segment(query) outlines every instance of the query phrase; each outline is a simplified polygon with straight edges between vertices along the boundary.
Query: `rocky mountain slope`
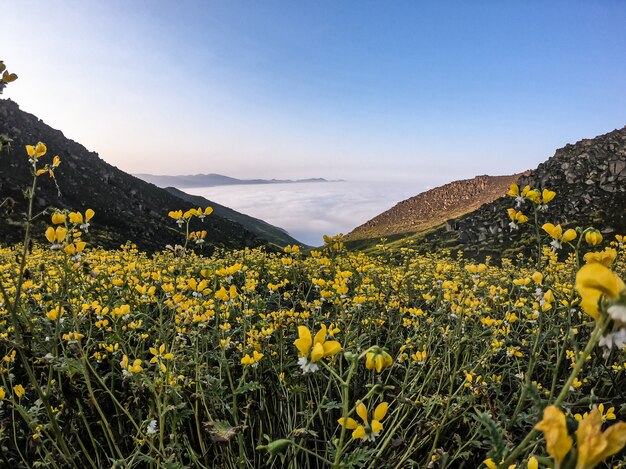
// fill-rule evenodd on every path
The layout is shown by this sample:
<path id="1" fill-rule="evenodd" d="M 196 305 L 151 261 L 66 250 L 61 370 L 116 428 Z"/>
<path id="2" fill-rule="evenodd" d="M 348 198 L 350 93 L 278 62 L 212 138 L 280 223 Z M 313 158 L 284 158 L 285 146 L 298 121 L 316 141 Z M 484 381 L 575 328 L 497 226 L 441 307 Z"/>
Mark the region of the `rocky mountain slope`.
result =
<path id="1" fill-rule="evenodd" d="M 522 187 L 526 185 L 540 189 L 546 188 L 555 191 L 557 195 L 546 211 L 539 214 L 539 224 L 550 222 L 568 228 L 578 226 L 592 226 L 600 230 L 607 236 L 626 233 L 626 127 L 589 139 L 585 139 L 558 149 L 554 155 L 531 172 L 520 177 L 518 184 Z M 457 218 L 452 218 L 441 226 L 416 235 L 394 240 L 394 244 L 401 245 L 411 241 L 421 250 L 430 250 L 442 247 L 462 251 L 471 257 L 482 258 L 488 255 L 511 257 L 518 253 L 534 253 L 534 245 L 531 202 L 526 201 L 520 209 L 531 217 L 531 222 L 520 226 L 519 230 L 510 230 L 507 209 L 516 205 L 513 198 L 505 196 Z"/>
<path id="2" fill-rule="evenodd" d="M 346 240 L 355 240 L 418 232 L 442 224 L 448 219 L 457 217 L 475 210 L 485 203 L 491 202 L 506 193 L 511 183 L 516 182 L 522 174 L 517 174 L 508 176 L 478 176 L 472 179 L 456 181 L 427 191 L 398 203 L 392 208 L 375 217 L 364 224 L 356 228 L 346 236 Z"/>
<path id="3" fill-rule="evenodd" d="M 23 235 L 21 224 L 26 208 L 23 190 L 31 185 L 31 178 L 28 159 L 24 146 L 42 141 L 48 146 L 48 152 L 41 162 L 51 161 L 54 155 L 60 155 L 61 164 L 55 173 L 61 193 L 59 197 L 53 181 L 46 175 L 40 176 L 35 201 L 35 214 L 49 207 L 64 208 L 83 211 L 90 207 L 96 212 L 88 238 L 94 244 L 114 248 L 128 241 L 132 241 L 141 249 L 153 251 L 162 249 L 166 245 L 184 242 L 172 219 L 167 217 L 168 210 L 185 209 L 193 206 L 189 201 L 128 174 L 107 163 L 81 145 L 65 137 L 61 131 L 53 129 L 33 115 L 20 110 L 17 104 L 10 100 L 0 100 L 0 134 L 6 134 L 13 140 L 10 147 L 0 153 L 0 202 L 9 196 L 14 202 L 12 209 L 0 214 L 0 242 L 9 244 L 21 240 Z M 194 228 L 207 230 L 206 245 L 210 247 L 238 248 L 248 246 L 259 246 L 268 244 L 267 239 L 217 214 L 212 214 Z M 46 221 L 42 216 L 35 231 L 41 240 Z"/>

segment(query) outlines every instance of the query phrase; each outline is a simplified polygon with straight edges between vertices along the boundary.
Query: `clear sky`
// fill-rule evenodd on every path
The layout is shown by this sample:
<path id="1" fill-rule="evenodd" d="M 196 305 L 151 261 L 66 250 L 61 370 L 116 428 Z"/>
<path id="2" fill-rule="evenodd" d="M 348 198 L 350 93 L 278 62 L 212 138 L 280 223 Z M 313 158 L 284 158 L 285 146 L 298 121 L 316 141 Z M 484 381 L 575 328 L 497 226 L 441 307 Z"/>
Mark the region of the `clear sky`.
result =
<path id="1" fill-rule="evenodd" d="M 626 2 L 622 0 L 518 1 L 497 0 L 455 1 L 250 1 L 6 0 L 0 8 L 0 57 L 20 78 L 3 95 L 125 171 L 160 174 L 221 173 L 236 177 L 312 177 L 395 180 L 430 177 L 436 184 L 480 174 L 506 174 L 535 167 L 563 144 L 610 131 L 626 124 Z"/>

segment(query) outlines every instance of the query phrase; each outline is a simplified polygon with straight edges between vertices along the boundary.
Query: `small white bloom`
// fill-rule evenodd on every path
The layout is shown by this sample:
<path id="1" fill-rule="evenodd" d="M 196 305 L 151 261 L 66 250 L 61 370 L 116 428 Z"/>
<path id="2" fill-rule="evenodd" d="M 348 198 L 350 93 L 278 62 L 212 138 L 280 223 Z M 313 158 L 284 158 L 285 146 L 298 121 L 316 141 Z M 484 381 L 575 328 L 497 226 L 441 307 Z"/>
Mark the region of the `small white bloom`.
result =
<path id="1" fill-rule="evenodd" d="M 616 321 L 626 324 L 626 305 L 616 304 L 610 306 L 607 311 L 611 318 Z"/>
<path id="2" fill-rule="evenodd" d="M 305 357 L 300 357 L 298 360 L 298 364 L 300 365 L 303 374 L 317 371 L 319 368 L 317 364 L 307 361 L 309 360 Z"/>
<path id="3" fill-rule="evenodd" d="M 153 420 L 150 421 L 147 427 L 147 434 L 151 435 L 157 433 L 157 421 L 153 419 Z"/>

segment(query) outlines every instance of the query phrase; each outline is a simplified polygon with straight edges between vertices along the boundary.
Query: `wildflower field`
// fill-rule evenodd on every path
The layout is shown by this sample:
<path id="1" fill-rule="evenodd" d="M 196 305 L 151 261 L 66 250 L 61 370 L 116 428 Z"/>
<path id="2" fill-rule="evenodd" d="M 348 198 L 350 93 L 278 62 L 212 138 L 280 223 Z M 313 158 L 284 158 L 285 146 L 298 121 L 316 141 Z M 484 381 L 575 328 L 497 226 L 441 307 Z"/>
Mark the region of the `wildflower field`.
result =
<path id="1" fill-rule="evenodd" d="M 374 256 L 345 250 L 340 237 L 327 237 L 325 246 L 307 253 L 292 245 L 279 254 L 261 249 L 217 252 L 208 258 L 190 248 L 202 245 L 203 231 L 191 231 L 189 221 L 211 215 L 208 209 L 169 212 L 181 230 L 181 245 L 153 255 L 139 252 L 130 244 L 109 251 L 89 246 L 90 220 L 97 219 L 97 212 L 48 212 L 47 244 L 30 245 L 32 212 L 26 221 L 26 245 L 0 247 L 0 464 L 6 467 L 323 468 L 559 467 L 563 468 L 622 467 L 626 427 L 626 399 L 626 288 L 626 239 L 619 235 L 606 240 L 598 231 L 583 226 L 566 231 L 550 216 L 549 201 L 559 194 L 511 187 L 511 229 L 523 229 L 538 242 L 534 256 L 488 260 L 479 264 L 449 251 L 418 256 L 410 246 L 392 251 L 382 246 Z M 58 159 L 42 167 L 45 145 L 26 148 L 33 166 L 32 200 L 38 176 L 53 175 Z"/>

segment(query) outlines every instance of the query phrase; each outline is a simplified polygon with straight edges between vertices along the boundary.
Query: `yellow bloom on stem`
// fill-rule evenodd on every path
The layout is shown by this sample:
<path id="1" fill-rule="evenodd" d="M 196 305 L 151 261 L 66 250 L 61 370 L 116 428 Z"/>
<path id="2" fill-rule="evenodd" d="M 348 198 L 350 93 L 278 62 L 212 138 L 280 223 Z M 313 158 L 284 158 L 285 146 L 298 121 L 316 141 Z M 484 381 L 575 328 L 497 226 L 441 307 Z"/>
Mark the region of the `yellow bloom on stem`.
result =
<path id="1" fill-rule="evenodd" d="M 543 432 L 546 443 L 547 452 L 550 456 L 555 459 L 557 466 L 559 466 L 573 446 L 573 440 L 569 435 L 567 429 L 565 414 L 555 406 L 551 405 L 544 409 L 543 420 L 534 427 Z"/>
<path id="2" fill-rule="evenodd" d="M 14 394 L 20 399 L 24 396 L 26 391 L 25 391 L 24 387 L 20 384 L 14 386 L 13 389 Z"/>
<path id="3" fill-rule="evenodd" d="M 366 354 L 366 369 L 375 369 L 379 373 L 385 368 L 392 366 L 393 361 L 392 357 L 385 350 L 379 349 L 380 350 L 371 351 Z"/>
<path id="4" fill-rule="evenodd" d="M 71 223 L 78 224 L 82 224 L 83 222 L 83 217 L 82 213 L 78 212 L 71 212 L 69 215 L 69 222 Z"/>
<path id="5" fill-rule="evenodd" d="M 603 237 L 601 233 L 597 230 L 590 230 L 592 231 L 588 231 L 585 235 L 585 241 L 586 241 L 588 245 L 593 246 L 599 245 L 603 241 Z"/>
<path id="6" fill-rule="evenodd" d="M 554 240 L 550 243 L 555 249 L 559 249 L 562 247 L 562 243 L 566 243 L 572 241 L 577 237 L 577 232 L 573 229 L 567 229 L 564 233 L 560 224 L 555 225 L 551 223 L 547 223 L 542 226 L 542 229 Z"/>
<path id="7" fill-rule="evenodd" d="M 518 224 L 522 224 L 528 222 L 528 217 L 521 212 L 522 211 L 517 211 L 510 207 L 507 211 L 511 221 L 508 225 L 513 229 L 518 229 Z"/>
<path id="8" fill-rule="evenodd" d="M 579 424 L 576 434 L 578 450 L 576 469 L 591 469 L 609 457 L 620 451 L 626 444 L 626 423 L 622 422 L 613 425 L 603 432 L 601 431 L 602 421 L 602 415 L 595 405 L 591 412 L 586 416 L 582 420 Z"/>
<path id="9" fill-rule="evenodd" d="M 4 399 L 6 395 L 6 390 L 5 392 L 4 388 L 0 387 L 0 400 L 3 400 Z"/>
<path id="10" fill-rule="evenodd" d="M 614 262 L 617 257 L 617 252 L 614 248 L 607 247 L 603 251 L 597 252 L 589 252 L 584 255 L 584 259 L 586 263 L 598 263 L 608 267 Z"/>
<path id="11" fill-rule="evenodd" d="M 353 430 L 352 437 L 354 439 L 362 439 L 368 441 L 374 441 L 375 439 L 383 429 L 381 421 L 386 415 L 388 410 L 388 402 L 383 402 L 376 407 L 373 414 L 373 418 L 371 422 L 368 419 L 367 406 L 358 400 L 356 408 L 356 412 L 364 424 L 359 424 L 355 419 L 349 418 L 345 419 L 341 417 L 338 421 L 339 424 L 347 429 Z"/>
<path id="12" fill-rule="evenodd" d="M 37 142 L 36 146 L 28 145 L 26 145 L 26 149 L 28 156 L 32 158 L 34 157 L 35 159 L 45 155 L 47 151 L 47 149 L 46 145 L 41 142 Z"/>
<path id="13" fill-rule="evenodd" d="M 519 196 L 519 187 L 516 183 L 512 183 L 509 188 L 509 190 L 507 194 L 508 195 L 512 197 L 516 197 Z"/>
<path id="14" fill-rule="evenodd" d="M 299 338 L 293 342 L 300 354 L 298 362 L 304 373 L 317 371 L 318 367 L 316 363 L 323 358 L 333 356 L 341 350 L 341 344 L 337 341 L 326 341 L 327 329 L 324 323 L 313 339 L 311 332 L 306 326 L 298 326 L 298 330 Z"/>
<path id="15" fill-rule="evenodd" d="M 541 201 L 544 205 L 548 203 L 553 200 L 556 195 L 556 192 L 546 189 L 544 189 L 542 193 Z"/>
<path id="16" fill-rule="evenodd" d="M 252 355 L 246 354 L 241 360 L 241 364 L 246 365 L 250 365 L 254 367 L 258 366 L 258 362 L 264 357 L 264 353 L 260 353 L 255 350 Z"/>
<path id="17" fill-rule="evenodd" d="M 620 293 L 626 288 L 623 281 L 613 272 L 603 265 L 598 263 L 590 263 L 582 267 L 578 272 L 576 276 L 575 288 L 579 293 L 582 299 L 581 306 L 585 312 L 595 319 L 599 318 L 599 303 L 603 295 L 610 300 L 615 300 L 619 299 Z"/>
<path id="18" fill-rule="evenodd" d="M 53 214 L 52 215 L 51 220 L 52 224 L 61 224 L 65 222 L 66 218 L 66 217 L 63 213 L 57 212 Z"/>

